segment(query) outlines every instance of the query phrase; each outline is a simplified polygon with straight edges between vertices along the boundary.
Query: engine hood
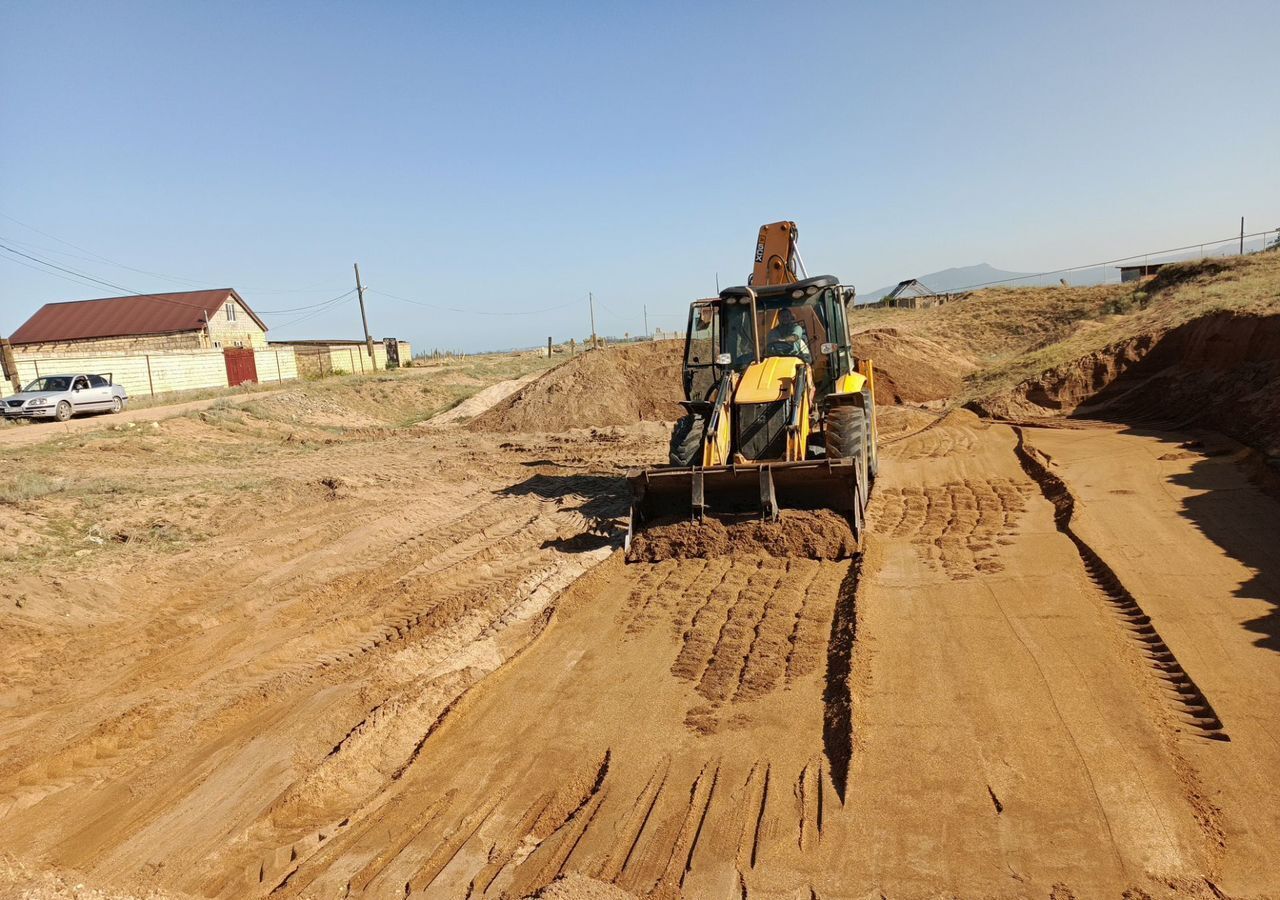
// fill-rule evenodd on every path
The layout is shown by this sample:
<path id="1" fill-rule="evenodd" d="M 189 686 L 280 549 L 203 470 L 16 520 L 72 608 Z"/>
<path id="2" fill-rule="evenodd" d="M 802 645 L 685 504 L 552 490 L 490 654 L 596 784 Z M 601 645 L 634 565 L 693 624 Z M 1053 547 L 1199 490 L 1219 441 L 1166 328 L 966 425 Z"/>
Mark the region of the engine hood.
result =
<path id="1" fill-rule="evenodd" d="M 759 362 L 753 363 L 743 372 L 734 395 L 734 404 L 746 404 L 774 402 L 790 396 L 798 368 L 805 363 L 797 357 L 769 357 Z"/>

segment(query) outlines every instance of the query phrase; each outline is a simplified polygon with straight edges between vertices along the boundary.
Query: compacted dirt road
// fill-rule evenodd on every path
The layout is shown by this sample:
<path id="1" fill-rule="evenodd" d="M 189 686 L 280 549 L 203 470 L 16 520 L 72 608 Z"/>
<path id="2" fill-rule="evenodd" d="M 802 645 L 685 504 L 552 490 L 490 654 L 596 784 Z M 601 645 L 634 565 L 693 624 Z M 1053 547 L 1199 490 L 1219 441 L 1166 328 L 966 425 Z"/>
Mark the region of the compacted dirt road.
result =
<path id="1" fill-rule="evenodd" d="M 99 593 L 69 578 L 40 627 L 8 621 L 0 729 L 0 847 L 25 865 L 72 871 L 116 891 L 216 897 L 979 897 L 1262 897 L 1280 893 L 1280 782 L 1279 505 L 1251 484 L 1233 446 L 1209 436 L 1136 431 L 1086 423 L 1070 428 L 1010 428 L 968 414 L 885 413 L 883 463 L 861 557 L 838 561 L 774 557 L 747 549 L 730 557 L 625 563 L 617 549 L 627 466 L 662 457 L 666 431 L 656 424 L 552 435 L 466 433 L 455 424 L 338 443 L 295 458 L 296 477 L 315 491 L 143 571 L 118 571 Z"/>
<path id="2" fill-rule="evenodd" d="M 1111 454 L 1169 452 L 1166 436 L 1119 436 L 1112 429 L 1024 434 L 954 413 L 925 431 L 888 445 L 867 554 L 860 565 L 759 557 L 624 564 L 616 557 L 573 586 L 545 634 L 526 652 L 447 712 L 395 789 L 322 848 L 277 872 L 272 887 L 284 896 L 336 896 L 358 888 L 376 896 L 525 896 L 566 875 L 577 890 L 611 896 L 601 882 L 638 896 L 932 896 L 942 890 L 962 896 L 1098 896 L 1145 890 L 1199 896 L 1264 894 L 1275 887 L 1267 860 L 1280 849 L 1274 787 L 1232 771 L 1276 773 L 1274 652 L 1251 641 L 1245 610 L 1223 620 L 1216 607 L 1233 602 L 1226 580 L 1194 617 L 1235 633 L 1182 646 L 1180 617 L 1160 608 L 1172 570 L 1152 561 L 1165 580 L 1111 565 L 1091 550 L 1089 527 L 1061 512 L 1071 495 L 1038 444 Z M 1190 522 L 1146 505 L 1191 572 L 1216 559 L 1220 578 L 1248 574 Z M 1268 554 L 1263 531 L 1280 523 L 1280 510 L 1235 475 L 1255 553 Z M 1106 545 L 1117 561 L 1141 556 L 1151 534 L 1131 520 Z M 1129 481 L 1106 490 L 1109 498 L 1168 498 L 1158 468 L 1145 485 Z M 1225 670 L 1244 686 L 1232 702 L 1210 703 L 1210 696 L 1233 691 Z"/>

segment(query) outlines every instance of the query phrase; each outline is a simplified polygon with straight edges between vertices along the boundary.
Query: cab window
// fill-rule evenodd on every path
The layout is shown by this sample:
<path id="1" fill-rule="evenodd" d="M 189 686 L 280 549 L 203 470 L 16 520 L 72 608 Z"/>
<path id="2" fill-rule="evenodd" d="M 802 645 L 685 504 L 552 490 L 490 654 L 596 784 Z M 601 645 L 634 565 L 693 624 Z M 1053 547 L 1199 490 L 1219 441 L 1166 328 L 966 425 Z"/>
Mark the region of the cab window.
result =
<path id="1" fill-rule="evenodd" d="M 716 352 L 715 335 L 716 320 L 714 306 L 695 304 L 691 308 L 688 331 L 687 352 L 686 362 L 690 365 L 713 365 Z"/>

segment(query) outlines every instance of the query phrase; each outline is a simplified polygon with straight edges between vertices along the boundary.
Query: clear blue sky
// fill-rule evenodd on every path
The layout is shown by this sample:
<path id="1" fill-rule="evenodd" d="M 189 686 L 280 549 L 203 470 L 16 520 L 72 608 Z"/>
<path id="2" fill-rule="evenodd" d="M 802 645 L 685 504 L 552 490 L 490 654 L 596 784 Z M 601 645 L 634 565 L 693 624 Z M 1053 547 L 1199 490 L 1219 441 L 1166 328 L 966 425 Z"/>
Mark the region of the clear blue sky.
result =
<path id="1" fill-rule="evenodd" d="M 465 312 L 446 312 L 370 293 L 370 323 L 375 336 L 406 336 L 418 349 L 512 347 L 587 333 L 586 292 L 595 291 L 601 333 L 640 332 L 644 302 L 652 323 L 675 328 L 689 299 L 746 279 L 758 225 L 787 217 L 800 223 L 802 252 L 811 271 L 832 272 L 865 291 L 923 272 L 981 262 L 1020 271 L 1055 268 L 1234 233 L 1243 214 L 1252 230 L 1280 226 L 1279 18 L 1274 2 L 968 3 L 106 3 L 9 0 L 0 16 L 0 238 L 17 249 L 137 291 L 234 285 L 255 309 L 294 309 L 346 292 L 356 259 L 370 288 Z M 0 255 L 0 332 L 9 333 L 43 302 L 118 294 L 35 271 Z M 273 333 L 278 337 L 357 337 L 358 311 L 348 302 Z M 481 316 L 466 310 L 510 313 L 572 305 L 536 315 Z M 263 316 L 282 327 L 306 311 Z"/>

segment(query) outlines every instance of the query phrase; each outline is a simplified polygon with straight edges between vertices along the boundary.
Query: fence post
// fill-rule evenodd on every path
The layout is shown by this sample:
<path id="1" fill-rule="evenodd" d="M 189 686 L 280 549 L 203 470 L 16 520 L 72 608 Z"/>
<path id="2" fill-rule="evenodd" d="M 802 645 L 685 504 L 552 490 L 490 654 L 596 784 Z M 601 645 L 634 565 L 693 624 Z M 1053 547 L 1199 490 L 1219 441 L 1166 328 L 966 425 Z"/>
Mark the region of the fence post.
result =
<path id="1" fill-rule="evenodd" d="M 153 398 L 155 395 L 150 358 L 150 354 L 145 354 L 144 356 L 146 364 L 148 378 L 149 394 Z"/>

